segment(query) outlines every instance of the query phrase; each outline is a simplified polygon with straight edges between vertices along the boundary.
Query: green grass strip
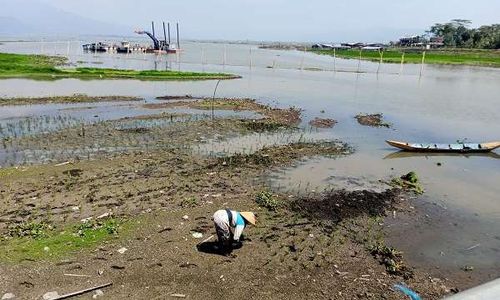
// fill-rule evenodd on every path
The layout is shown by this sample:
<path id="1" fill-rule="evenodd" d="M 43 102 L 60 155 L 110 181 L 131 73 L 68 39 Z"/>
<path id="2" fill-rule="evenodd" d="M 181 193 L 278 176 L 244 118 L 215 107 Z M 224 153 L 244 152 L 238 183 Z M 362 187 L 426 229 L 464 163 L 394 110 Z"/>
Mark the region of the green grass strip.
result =
<path id="1" fill-rule="evenodd" d="M 0 53 L 0 78 L 26 78 L 46 80 L 51 80 L 65 78 L 94 79 L 128 79 L 151 80 L 198 80 L 221 79 L 230 79 L 239 78 L 239 76 L 230 74 L 220 73 L 190 72 L 184 71 L 172 71 L 168 70 L 164 71 L 148 70 L 141 71 L 104 68 L 60 68 L 67 62 L 67 58 L 39 55 L 30 55 L 18 54 Z"/>
<path id="2" fill-rule="evenodd" d="M 500 67 L 500 51 L 490 50 L 469 50 L 448 49 L 444 50 L 426 50 L 425 59 L 426 64 L 470 65 L 475 66 Z M 401 63 L 403 52 L 404 54 L 404 63 L 421 63 L 423 50 L 401 49 L 389 49 L 381 52 L 377 51 L 361 50 L 357 49 L 341 50 L 319 49 L 321 50 L 312 49 L 311 52 L 324 55 L 334 56 L 341 58 L 366 60 L 376 62 L 382 61 L 384 63 Z"/>

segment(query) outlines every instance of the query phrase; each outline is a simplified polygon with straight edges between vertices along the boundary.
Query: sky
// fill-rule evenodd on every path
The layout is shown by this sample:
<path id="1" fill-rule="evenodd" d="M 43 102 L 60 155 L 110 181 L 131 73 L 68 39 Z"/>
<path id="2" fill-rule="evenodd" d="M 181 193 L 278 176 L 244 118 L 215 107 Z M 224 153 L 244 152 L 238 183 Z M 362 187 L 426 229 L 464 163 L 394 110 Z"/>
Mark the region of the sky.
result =
<path id="1" fill-rule="evenodd" d="M 18 3 L 19 10 L 29 10 L 30 4 L 40 2 L 60 13 L 68 13 L 101 23 L 112 24 L 117 34 L 132 33 L 136 29 L 150 29 L 150 21 L 157 21 L 159 31 L 160 21 L 180 22 L 182 38 L 199 39 L 251 40 L 282 41 L 384 41 L 397 40 L 401 35 L 421 34 L 434 23 L 447 21 L 457 18 L 472 20 L 474 27 L 486 24 L 500 23 L 500 0 L 478 0 L 472 1 L 450 0 L 307 0 L 140 0 L 1 0 L 5 2 Z M 77 29 L 85 30 L 85 25 L 79 25 Z"/>

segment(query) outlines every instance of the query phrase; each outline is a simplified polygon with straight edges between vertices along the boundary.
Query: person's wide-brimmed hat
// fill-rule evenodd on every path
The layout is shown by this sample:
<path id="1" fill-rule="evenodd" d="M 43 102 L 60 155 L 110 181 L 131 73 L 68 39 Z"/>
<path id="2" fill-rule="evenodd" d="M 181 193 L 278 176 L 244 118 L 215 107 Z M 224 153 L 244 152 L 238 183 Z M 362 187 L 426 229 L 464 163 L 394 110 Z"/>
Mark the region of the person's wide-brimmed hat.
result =
<path id="1" fill-rule="evenodd" d="M 241 216 L 249 223 L 253 225 L 255 225 L 256 224 L 256 220 L 255 216 L 253 212 L 240 212 Z"/>

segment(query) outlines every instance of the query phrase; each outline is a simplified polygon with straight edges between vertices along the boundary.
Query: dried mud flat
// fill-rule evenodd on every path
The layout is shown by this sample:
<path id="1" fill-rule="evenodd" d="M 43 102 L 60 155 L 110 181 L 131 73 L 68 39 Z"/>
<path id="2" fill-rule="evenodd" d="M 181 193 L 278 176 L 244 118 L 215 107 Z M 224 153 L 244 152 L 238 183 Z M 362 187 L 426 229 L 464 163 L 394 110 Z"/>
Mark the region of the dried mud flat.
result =
<path id="1" fill-rule="evenodd" d="M 0 206 L 3 212 L 0 217 L 0 231 L 3 235 L 0 245 L 0 293 L 13 293 L 20 299 L 40 299 L 45 292 L 55 291 L 62 294 L 110 282 L 113 286 L 103 289 L 105 299 L 166 299 L 180 297 L 191 299 L 227 299 L 238 297 L 265 299 L 294 299 L 306 297 L 314 299 L 403 299 L 402 295 L 392 289 L 395 283 L 404 282 L 426 299 L 437 299 L 450 291 L 456 283 L 437 278 L 406 265 L 398 253 L 384 246 L 382 223 L 387 211 L 407 211 L 409 204 L 404 191 L 392 189 L 382 193 L 335 191 L 301 198 L 295 195 L 269 193 L 267 183 L 260 179 L 268 170 L 289 165 L 300 159 L 321 155 L 347 156 L 351 150 L 343 143 L 334 141 L 318 143 L 295 143 L 283 146 L 272 146 L 250 153 L 215 158 L 199 155 L 184 146 L 161 147 L 118 154 L 102 154 L 88 160 L 0 169 Z M 244 246 L 228 257 L 213 252 L 213 239 L 199 244 L 215 233 L 210 218 L 215 210 L 226 207 L 256 211 L 259 223 L 245 230 Z M 199 136 L 209 136 L 215 126 L 219 135 L 243 134 L 257 129 L 243 120 L 219 120 L 216 124 L 201 120 L 189 120 L 177 134 L 164 135 L 150 141 L 160 143 L 168 136 L 168 145 L 192 145 L 200 142 Z M 295 124 L 300 115 L 288 110 L 271 109 L 252 102 L 252 109 L 266 114 L 263 123 Z M 103 225 L 108 233 L 102 238 L 79 248 L 77 244 L 90 236 L 100 234 L 98 227 Z M 82 138 L 77 128 L 57 133 L 68 140 Z M 272 200 L 273 206 L 257 205 L 256 197 L 264 193 Z M 19 224 L 49 224 L 44 228 L 30 227 L 29 231 L 19 229 Z M 102 217 L 90 227 L 81 227 L 81 219 L 96 220 L 97 215 Z M 141 135 L 152 133 L 141 131 L 113 133 Z M 101 127 L 85 131 L 86 138 L 101 129 Z M 59 244 L 51 242 L 61 236 L 69 236 Z M 194 238 L 192 232 L 204 234 L 201 239 Z M 271 128 L 258 126 L 259 131 Z M 81 298 L 91 298 L 92 292 Z"/>

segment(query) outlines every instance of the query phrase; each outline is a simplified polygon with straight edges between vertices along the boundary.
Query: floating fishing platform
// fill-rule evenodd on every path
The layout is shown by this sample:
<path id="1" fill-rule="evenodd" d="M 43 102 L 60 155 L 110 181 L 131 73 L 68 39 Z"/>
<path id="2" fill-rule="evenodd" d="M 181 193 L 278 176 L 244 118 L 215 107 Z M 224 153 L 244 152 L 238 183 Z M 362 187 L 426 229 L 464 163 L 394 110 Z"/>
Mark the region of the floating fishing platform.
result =
<path id="1" fill-rule="evenodd" d="M 155 35 L 155 29 L 154 22 L 152 22 L 152 33 L 144 30 L 136 30 L 135 33 L 140 34 L 144 34 L 150 37 L 153 42 L 153 46 L 147 46 L 136 44 L 132 45 L 127 41 L 123 41 L 118 44 L 110 44 L 106 42 L 96 42 L 82 45 L 84 51 L 89 52 L 109 52 L 122 53 L 126 54 L 135 52 L 165 54 L 172 54 L 180 51 L 179 23 L 176 24 L 176 44 L 171 44 L 170 23 L 167 23 L 167 29 L 163 21 L 163 26 L 164 40 L 159 40 Z"/>

